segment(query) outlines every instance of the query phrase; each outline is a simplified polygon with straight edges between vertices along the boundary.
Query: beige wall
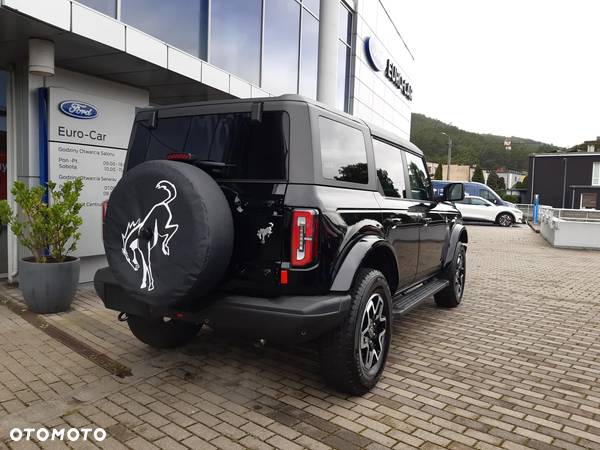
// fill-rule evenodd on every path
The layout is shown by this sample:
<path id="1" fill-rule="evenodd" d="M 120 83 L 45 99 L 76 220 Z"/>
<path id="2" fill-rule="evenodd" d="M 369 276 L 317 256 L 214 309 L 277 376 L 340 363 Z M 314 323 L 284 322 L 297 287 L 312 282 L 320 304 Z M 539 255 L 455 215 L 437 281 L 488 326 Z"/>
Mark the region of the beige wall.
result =
<path id="1" fill-rule="evenodd" d="M 450 181 L 471 181 L 472 175 L 474 170 L 475 169 L 468 165 L 460 165 L 452 164 L 450 170 Z M 438 163 L 428 163 L 428 168 L 432 177 L 435 173 L 436 168 L 437 170 Z M 446 180 L 448 179 L 447 174 L 447 164 L 443 164 L 442 167 L 443 175 L 443 179 Z"/>

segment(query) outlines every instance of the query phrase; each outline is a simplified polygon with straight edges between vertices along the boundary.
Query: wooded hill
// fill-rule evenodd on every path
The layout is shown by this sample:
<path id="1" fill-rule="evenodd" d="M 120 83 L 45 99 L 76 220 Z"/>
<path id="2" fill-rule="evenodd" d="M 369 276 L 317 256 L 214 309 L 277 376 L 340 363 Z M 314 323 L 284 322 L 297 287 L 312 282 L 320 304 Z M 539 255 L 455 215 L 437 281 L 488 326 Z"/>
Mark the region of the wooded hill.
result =
<path id="1" fill-rule="evenodd" d="M 528 162 L 528 156 L 533 153 L 547 153 L 561 151 L 565 151 L 566 149 L 530 139 L 516 137 L 512 137 L 512 151 L 505 150 L 504 143 L 505 137 L 491 134 L 482 134 L 466 131 L 454 126 L 418 113 L 412 113 L 411 141 L 424 151 L 428 161 L 443 163 L 447 163 L 447 152 L 448 138 L 440 132 L 447 132 L 453 139 L 452 160 L 453 164 L 478 165 L 485 169 L 495 169 L 503 167 L 516 170 L 527 170 Z"/>

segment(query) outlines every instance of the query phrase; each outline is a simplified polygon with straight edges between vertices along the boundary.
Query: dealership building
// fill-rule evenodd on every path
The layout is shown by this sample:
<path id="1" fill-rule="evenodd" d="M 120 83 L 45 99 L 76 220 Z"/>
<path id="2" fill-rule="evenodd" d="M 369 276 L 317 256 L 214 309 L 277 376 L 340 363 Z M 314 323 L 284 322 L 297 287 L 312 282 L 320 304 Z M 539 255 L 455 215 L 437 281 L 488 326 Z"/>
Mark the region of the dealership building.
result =
<path id="1" fill-rule="evenodd" d="M 381 0 L 0 0 L 0 197 L 13 202 L 9 188 L 16 179 L 32 185 L 81 177 L 85 184 L 82 194 L 82 237 L 76 255 L 82 258 L 81 282 L 91 280 L 96 269 L 106 264 L 101 235 L 101 206 L 120 177 L 136 108 L 154 105 L 298 94 L 329 104 L 408 139 L 410 130 L 414 58 L 397 25 Z M 4 227 L 0 236 L 0 273 L 12 279 L 18 275 L 18 258 L 28 255 Z"/>

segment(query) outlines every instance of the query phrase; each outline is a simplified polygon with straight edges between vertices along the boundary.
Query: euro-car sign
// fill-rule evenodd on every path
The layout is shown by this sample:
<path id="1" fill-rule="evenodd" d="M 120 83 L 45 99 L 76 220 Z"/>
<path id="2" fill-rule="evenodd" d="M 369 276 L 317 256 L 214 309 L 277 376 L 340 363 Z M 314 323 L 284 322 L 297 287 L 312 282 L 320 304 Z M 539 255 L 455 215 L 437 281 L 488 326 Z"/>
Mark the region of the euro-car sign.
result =
<path id="1" fill-rule="evenodd" d="M 381 48 L 376 39 L 372 37 L 367 37 L 365 41 L 365 47 L 367 58 L 371 66 L 375 71 L 379 71 L 383 70 L 385 66 L 384 59 L 381 53 Z"/>
<path id="2" fill-rule="evenodd" d="M 376 38 L 370 36 L 365 39 L 364 47 L 367 60 L 372 69 L 377 72 L 384 71 L 384 75 L 401 93 L 407 100 L 411 101 L 413 91 L 412 87 L 405 77 L 401 73 L 398 67 L 391 59 L 386 57 L 382 48 Z"/>
<path id="3" fill-rule="evenodd" d="M 67 100 L 59 103 L 59 110 L 64 114 L 71 117 L 78 119 L 95 119 L 98 115 L 98 110 L 95 106 L 85 102 L 72 100 Z"/>
<path id="4" fill-rule="evenodd" d="M 83 205 L 81 212 L 83 224 L 80 230 L 82 235 L 77 247 L 76 256 L 83 257 L 104 254 L 102 239 L 102 202 L 108 199 L 110 193 L 121 177 L 135 113 L 135 106 L 107 97 L 50 86 L 48 105 L 48 179 L 60 185 L 67 181 L 80 177 L 85 184 L 79 200 Z"/>

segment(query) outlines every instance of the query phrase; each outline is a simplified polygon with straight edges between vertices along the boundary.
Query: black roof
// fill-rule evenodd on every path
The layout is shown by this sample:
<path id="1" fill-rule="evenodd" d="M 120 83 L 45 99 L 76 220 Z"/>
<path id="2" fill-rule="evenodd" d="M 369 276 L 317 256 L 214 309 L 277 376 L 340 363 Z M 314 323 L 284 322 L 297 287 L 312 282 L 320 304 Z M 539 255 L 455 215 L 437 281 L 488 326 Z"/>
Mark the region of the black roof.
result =
<path id="1" fill-rule="evenodd" d="M 411 142 L 381 127 L 369 123 L 361 119 L 304 96 L 293 94 L 285 94 L 280 96 L 249 98 L 238 98 L 219 100 L 215 100 L 167 105 L 162 105 L 154 107 L 140 108 L 137 113 L 149 111 L 162 110 L 185 107 L 227 104 L 244 103 L 261 103 L 281 101 L 291 101 L 302 102 L 344 117 L 347 119 L 364 125 L 370 129 L 372 134 L 378 137 L 391 142 L 396 143 L 417 154 L 423 155 L 423 152 L 415 145 Z"/>

